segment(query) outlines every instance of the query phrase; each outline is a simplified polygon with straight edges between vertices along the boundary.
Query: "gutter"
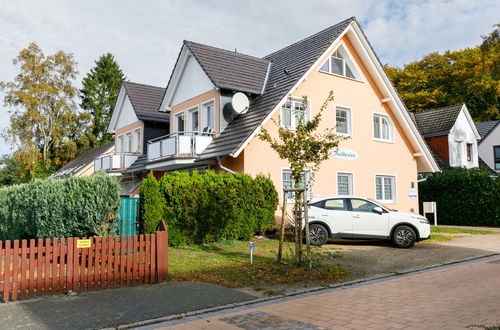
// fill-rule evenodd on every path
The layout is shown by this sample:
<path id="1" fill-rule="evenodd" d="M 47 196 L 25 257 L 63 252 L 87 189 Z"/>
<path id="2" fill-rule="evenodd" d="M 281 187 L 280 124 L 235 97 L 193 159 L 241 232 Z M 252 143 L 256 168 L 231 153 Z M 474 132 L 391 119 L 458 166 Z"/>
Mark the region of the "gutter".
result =
<path id="1" fill-rule="evenodd" d="M 220 156 L 218 156 L 216 157 L 218 165 L 222 170 L 223 170 L 232 174 L 236 174 L 236 172 L 222 165 L 221 159 Z"/>

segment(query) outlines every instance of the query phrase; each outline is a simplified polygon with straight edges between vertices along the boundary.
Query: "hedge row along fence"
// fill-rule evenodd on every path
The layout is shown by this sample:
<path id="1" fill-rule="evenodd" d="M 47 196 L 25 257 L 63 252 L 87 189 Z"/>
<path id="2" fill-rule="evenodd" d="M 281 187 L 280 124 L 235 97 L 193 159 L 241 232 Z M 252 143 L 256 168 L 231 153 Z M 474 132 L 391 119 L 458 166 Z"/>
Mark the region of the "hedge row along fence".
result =
<path id="1" fill-rule="evenodd" d="M 0 240 L 8 240 L 38 238 L 75 237 L 113 235 L 117 233 L 117 213 L 120 202 L 119 198 L 120 188 L 119 182 L 114 178 L 103 173 L 85 177 L 75 177 L 59 180 L 54 179 L 42 180 L 35 180 L 29 183 L 7 187 L 0 189 Z"/>
<path id="2" fill-rule="evenodd" d="M 489 171 L 485 169 L 457 169 L 434 174 L 428 177 L 427 180 L 419 183 L 420 206 L 422 210 L 422 202 L 427 201 L 436 201 L 437 205 L 438 224 L 481 226 L 500 226 L 500 177 L 492 178 Z"/>
<path id="3" fill-rule="evenodd" d="M 150 172 L 143 182 L 141 188 L 140 208 L 141 222 L 146 232 L 154 231 L 159 220 L 163 218 L 167 221 L 170 244 L 175 246 L 187 244 L 239 239 L 250 239 L 255 233 L 263 231 L 275 225 L 274 213 L 278 205 L 278 194 L 271 180 L 261 175 L 254 178 L 244 174 L 216 173 L 212 171 L 208 171 L 202 174 L 195 172 L 175 172 L 164 176 L 158 182 Z"/>

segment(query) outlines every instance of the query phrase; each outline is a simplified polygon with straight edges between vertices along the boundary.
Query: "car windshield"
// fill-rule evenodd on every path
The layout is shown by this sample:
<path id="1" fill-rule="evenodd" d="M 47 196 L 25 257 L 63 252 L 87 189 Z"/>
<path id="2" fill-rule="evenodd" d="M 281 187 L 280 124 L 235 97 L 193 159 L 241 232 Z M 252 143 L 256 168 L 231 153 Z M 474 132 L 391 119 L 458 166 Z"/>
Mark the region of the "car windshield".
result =
<path id="1" fill-rule="evenodd" d="M 366 199 L 377 205 L 388 210 L 395 212 L 399 211 L 395 209 L 392 209 L 388 207 L 387 206 L 382 204 L 377 201 L 370 198 L 368 198 Z"/>

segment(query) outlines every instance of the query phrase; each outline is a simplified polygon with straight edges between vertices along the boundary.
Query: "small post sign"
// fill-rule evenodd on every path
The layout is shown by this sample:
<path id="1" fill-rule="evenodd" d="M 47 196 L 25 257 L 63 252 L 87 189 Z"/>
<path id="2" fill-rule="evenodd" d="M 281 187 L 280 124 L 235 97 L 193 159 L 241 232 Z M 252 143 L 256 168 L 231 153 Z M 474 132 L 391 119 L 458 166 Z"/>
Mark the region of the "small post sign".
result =
<path id="1" fill-rule="evenodd" d="M 434 225 L 437 226 L 437 213 L 436 202 L 423 202 L 423 211 L 424 215 L 427 213 L 433 213 L 434 217 Z"/>
<path id="2" fill-rule="evenodd" d="M 254 243 L 252 242 L 250 242 L 250 264 L 253 264 L 253 255 Z"/>
<path id="3" fill-rule="evenodd" d="M 79 239 L 78 241 L 77 239 L 76 246 L 78 248 L 90 248 L 92 244 L 92 240 L 90 239 Z"/>

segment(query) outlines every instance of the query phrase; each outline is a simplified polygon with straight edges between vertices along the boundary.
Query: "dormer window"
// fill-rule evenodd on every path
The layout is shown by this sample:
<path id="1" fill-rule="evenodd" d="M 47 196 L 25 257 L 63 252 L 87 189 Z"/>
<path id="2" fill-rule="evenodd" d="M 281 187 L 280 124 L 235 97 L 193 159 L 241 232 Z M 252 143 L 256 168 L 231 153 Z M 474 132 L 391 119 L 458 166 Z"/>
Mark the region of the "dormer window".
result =
<path id="1" fill-rule="evenodd" d="M 320 71 L 338 75 L 357 80 L 361 80 L 361 76 L 354 65 L 354 63 L 350 57 L 347 53 L 343 46 L 339 46 L 328 60 L 321 66 Z"/>

